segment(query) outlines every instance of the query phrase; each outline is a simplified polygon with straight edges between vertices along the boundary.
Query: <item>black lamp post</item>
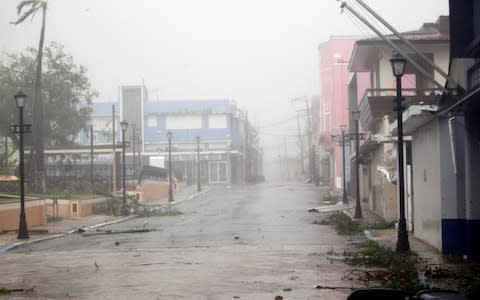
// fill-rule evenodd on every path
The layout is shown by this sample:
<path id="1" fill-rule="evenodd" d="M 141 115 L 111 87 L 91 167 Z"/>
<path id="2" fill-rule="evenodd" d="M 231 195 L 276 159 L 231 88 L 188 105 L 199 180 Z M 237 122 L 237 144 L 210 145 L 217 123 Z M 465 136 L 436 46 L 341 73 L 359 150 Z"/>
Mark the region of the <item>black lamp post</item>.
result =
<path id="1" fill-rule="evenodd" d="M 124 121 L 120 122 L 122 133 L 122 177 L 123 191 L 122 208 L 122 212 L 123 216 L 128 214 L 126 204 L 126 161 L 125 157 L 126 153 L 126 149 L 125 137 L 126 131 L 128 127 L 128 122 Z"/>
<path id="2" fill-rule="evenodd" d="M 346 188 L 346 170 L 345 166 L 346 162 L 345 153 L 345 137 L 346 125 L 340 125 L 340 129 L 342 134 L 342 151 L 343 171 L 343 178 L 342 182 L 343 190 L 343 203 L 348 203 L 347 193 Z"/>
<path id="3" fill-rule="evenodd" d="M 397 116 L 397 140 L 398 170 L 399 206 L 400 212 L 396 250 L 399 251 L 405 252 L 410 250 L 407 228 L 406 229 L 404 189 L 403 146 L 403 127 L 402 112 L 403 114 L 402 98 L 401 77 L 403 76 L 406 64 L 406 59 L 396 53 L 390 60 L 392 68 L 393 74 L 396 78 L 396 99 L 395 97 Z"/>
<path id="4" fill-rule="evenodd" d="M 200 192 L 201 190 L 200 173 L 200 142 L 201 140 L 199 136 L 196 137 L 197 149 L 197 192 Z"/>
<path id="5" fill-rule="evenodd" d="M 359 164 L 359 150 L 360 152 L 359 143 L 359 125 L 360 111 L 357 110 L 352 112 L 352 116 L 354 121 L 355 121 L 355 154 L 356 188 L 356 203 L 354 219 L 360 219 L 364 216 L 362 216 L 362 211 L 360 199 L 360 195 Z"/>
<path id="6" fill-rule="evenodd" d="M 172 170 L 171 150 L 172 132 L 170 131 L 167 132 L 168 141 L 169 159 L 169 189 L 168 202 L 172 202 L 174 201 L 173 192 L 172 172 Z"/>
<path id="7" fill-rule="evenodd" d="M 29 237 L 26 219 L 25 210 L 25 199 L 24 184 L 25 180 L 24 171 L 24 133 L 31 132 L 31 124 L 23 124 L 23 109 L 24 109 L 27 96 L 21 90 L 14 96 L 19 112 L 19 125 L 12 125 L 12 131 L 19 134 L 19 165 L 20 187 L 20 217 L 19 224 L 18 239 L 28 239 Z"/>

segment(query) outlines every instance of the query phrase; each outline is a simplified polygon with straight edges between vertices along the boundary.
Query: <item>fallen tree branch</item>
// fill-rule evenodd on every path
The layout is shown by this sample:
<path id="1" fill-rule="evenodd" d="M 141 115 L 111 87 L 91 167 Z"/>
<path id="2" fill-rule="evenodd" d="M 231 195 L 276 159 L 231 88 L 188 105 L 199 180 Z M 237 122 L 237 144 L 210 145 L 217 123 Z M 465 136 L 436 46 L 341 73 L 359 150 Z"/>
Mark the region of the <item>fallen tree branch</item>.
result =
<path id="1" fill-rule="evenodd" d="M 6 295 L 11 293 L 26 292 L 33 292 L 35 288 L 35 286 L 32 287 L 27 289 L 21 289 L 23 288 L 17 289 L 12 289 L 4 288 L 0 288 L 0 295 Z"/>

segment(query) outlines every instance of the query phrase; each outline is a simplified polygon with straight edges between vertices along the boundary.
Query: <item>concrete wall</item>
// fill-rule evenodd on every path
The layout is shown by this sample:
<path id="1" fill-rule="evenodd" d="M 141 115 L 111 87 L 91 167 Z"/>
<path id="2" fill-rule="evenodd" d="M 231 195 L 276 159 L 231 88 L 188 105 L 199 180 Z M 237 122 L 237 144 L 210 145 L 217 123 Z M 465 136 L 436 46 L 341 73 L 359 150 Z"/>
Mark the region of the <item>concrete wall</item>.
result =
<path id="1" fill-rule="evenodd" d="M 442 250 L 442 224 L 441 201 L 442 197 L 440 187 L 442 183 L 441 178 L 441 167 L 439 163 L 441 161 L 440 150 L 440 140 L 438 125 L 438 121 L 434 120 L 415 132 L 412 137 L 413 184 L 414 236 L 424 241 L 439 250 Z"/>
<path id="2" fill-rule="evenodd" d="M 392 49 L 387 47 L 382 47 L 379 53 L 379 59 L 378 74 L 374 74 L 374 76 L 379 82 L 375 85 L 371 85 L 376 88 L 387 89 L 395 89 L 395 82 L 391 67 L 390 60 L 392 56 Z M 447 72 L 449 68 L 450 59 L 449 54 L 449 48 L 448 44 L 424 45 L 420 45 L 416 44 L 417 48 L 425 54 L 429 53 L 433 55 L 433 62 L 443 70 Z M 445 84 L 445 80 L 438 72 L 434 71 L 433 76 L 441 85 Z M 419 72 L 407 62 L 407 72 Z M 376 71 L 372 65 L 372 73 Z M 403 85 L 404 89 L 409 86 Z M 430 85 L 434 87 L 432 82 Z M 419 74 L 418 76 L 424 76 Z"/>
<path id="3" fill-rule="evenodd" d="M 19 225 L 20 205 L 19 201 L 14 203 L 4 204 L 0 205 L 0 231 L 13 230 L 17 230 Z M 45 225 L 45 216 L 44 205 L 42 200 L 35 200 L 33 201 L 25 201 L 25 209 L 27 226 Z"/>
<path id="4" fill-rule="evenodd" d="M 93 214 L 93 208 L 95 204 L 100 203 L 107 200 L 104 198 L 95 198 L 93 199 L 68 199 L 58 199 L 56 205 L 53 204 L 53 200 L 49 199 L 45 200 L 45 213 L 47 217 L 57 216 L 68 219 L 79 219 Z M 74 204 L 76 204 L 76 211 L 74 211 Z"/>
<path id="5" fill-rule="evenodd" d="M 398 219 L 397 186 L 389 182 L 383 174 L 376 169 L 376 166 L 383 165 L 385 164 L 385 144 L 380 144 L 375 151 L 371 152 L 371 159 L 370 164 L 371 168 L 369 168 L 370 172 L 371 187 L 369 197 L 369 208 L 376 214 L 386 220 L 384 221 L 391 222 Z"/>
<path id="6" fill-rule="evenodd" d="M 143 184 L 143 185 L 138 187 L 136 191 L 138 195 L 140 203 L 146 203 L 154 201 L 167 200 L 169 187 L 169 181 L 162 182 L 148 181 Z M 186 184 L 183 182 L 176 182 L 174 192 L 178 192 L 186 188 Z M 179 199 L 174 199 L 177 200 Z"/>

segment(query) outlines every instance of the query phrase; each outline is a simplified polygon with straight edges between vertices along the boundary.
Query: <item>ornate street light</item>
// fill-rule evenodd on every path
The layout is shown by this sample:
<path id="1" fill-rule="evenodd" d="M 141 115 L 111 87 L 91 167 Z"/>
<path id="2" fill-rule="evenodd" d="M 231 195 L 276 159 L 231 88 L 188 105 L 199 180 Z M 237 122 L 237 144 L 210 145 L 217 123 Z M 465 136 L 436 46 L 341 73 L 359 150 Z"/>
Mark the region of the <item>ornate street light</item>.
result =
<path id="1" fill-rule="evenodd" d="M 124 121 L 120 122 L 122 133 L 122 177 L 123 191 L 122 208 L 122 212 L 123 216 L 128 214 L 126 203 L 126 161 L 125 157 L 126 153 L 126 149 L 125 137 L 126 131 L 128 127 L 128 122 Z"/>
<path id="2" fill-rule="evenodd" d="M 404 252 L 410 250 L 407 228 L 406 229 L 405 208 L 404 181 L 404 172 L 403 165 L 404 161 L 403 146 L 403 127 L 402 112 L 403 114 L 401 79 L 404 73 L 406 64 L 406 59 L 396 53 L 390 60 L 392 68 L 393 74 L 396 78 L 396 107 L 395 109 L 397 113 L 397 141 L 398 169 L 399 208 L 400 212 L 396 250 Z"/>
<path id="3" fill-rule="evenodd" d="M 360 191 L 359 158 L 360 151 L 359 144 L 359 138 L 360 140 L 359 131 L 359 125 L 360 111 L 356 110 L 352 112 L 353 121 L 354 119 L 355 123 L 355 158 L 356 180 L 356 203 L 354 219 L 360 219 L 364 216 L 362 216 L 362 211 L 360 199 Z"/>
<path id="4" fill-rule="evenodd" d="M 196 137 L 197 149 L 197 192 L 199 192 L 201 191 L 200 174 L 200 142 L 201 140 L 199 136 Z"/>
<path id="5" fill-rule="evenodd" d="M 346 160 L 345 155 L 346 157 L 345 150 L 345 137 L 346 125 L 340 125 L 340 129 L 342 134 L 342 148 L 343 174 L 343 180 L 342 184 L 343 188 L 343 202 L 344 204 L 348 203 L 347 193 L 346 188 L 346 168 L 345 163 L 346 165 Z"/>
<path id="6" fill-rule="evenodd" d="M 20 187 L 20 212 L 19 229 L 17 239 L 28 239 L 29 237 L 26 219 L 25 208 L 25 197 L 24 184 L 25 180 L 24 171 L 24 133 L 32 132 L 30 131 L 31 125 L 23 123 L 23 110 L 25 106 L 27 96 L 20 89 L 14 97 L 17 107 L 19 110 L 19 125 L 12 125 L 12 131 L 19 134 L 19 165 Z"/>
<path id="7" fill-rule="evenodd" d="M 173 192 L 172 172 L 172 168 L 171 151 L 171 147 L 172 135 L 173 135 L 171 131 L 168 131 L 167 133 L 168 141 L 169 159 L 169 187 L 168 202 L 172 202 L 174 201 Z"/>

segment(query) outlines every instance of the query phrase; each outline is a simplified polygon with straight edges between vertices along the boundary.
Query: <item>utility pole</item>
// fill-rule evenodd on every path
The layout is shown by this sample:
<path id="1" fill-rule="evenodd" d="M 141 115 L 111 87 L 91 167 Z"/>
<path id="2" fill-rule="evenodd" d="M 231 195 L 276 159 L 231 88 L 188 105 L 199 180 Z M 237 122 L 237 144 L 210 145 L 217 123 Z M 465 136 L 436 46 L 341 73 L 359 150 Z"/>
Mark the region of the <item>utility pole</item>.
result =
<path id="1" fill-rule="evenodd" d="M 307 116 L 307 121 L 306 119 L 307 126 L 306 130 L 307 134 L 307 141 L 309 157 L 309 163 L 308 161 L 310 175 L 315 183 L 319 182 L 318 181 L 316 177 L 315 162 L 313 158 L 312 159 L 313 154 L 312 143 L 312 139 L 311 114 L 309 102 L 307 96 L 303 96 L 305 97 L 296 98 L 291 100 L 293 102 L 302 101 L 305 103 Z"/>
<path id="2" fill-rule="evenodd" d="M 137 164 L 138 162 L 138 167 L 139 171 L 141 170 L 142 166 L 141 158 L 142 144 L 141 128 L 137 128 L 137 137 L 138 147 L 137 154 L 138 158 Z"/>
<path id="3" fill-rule="evenodd" d="M 245 114 L 245 182 L 248 182 L 249 178 L 249 172 L 250 174 L 249 165 L 250 167 L 249 161 L 250 157 L 249 156 L 249 133 L 248 114 L 248 110 Z"/>
<path id="4" fill-rule="evenodd" d="M 303 175 L 305 173 L 304 162 L 304 149 L 303 140 L 301 134 L 300 122 L 299 118 L 299 114 L 297 112 L 297 122 L 298 136 L 298 140 L 300 151 L 300 155 L 301 171 Z"/>
<path id="5" fill-rule="evenodd" d="M 134 124 L 132 124 L 132 145 L 133 157 L 133 177 L 135 180 L 136 172 L 136 136 L 136 125 Z"/>
<path id="6" fill-rule="evenodd" d="M 5 170 L 9 169 L 8 168 L 8 135 L 6 135 L 5 138 L 5 147 L 4 151 L 5 159 Z"/>
<path id="7" fill-rule="evenodd" d="M 93 173 L 94 175 L 93 166 L 94 151 L 93 146 L 93 125 L 90 125 L 90 184 L 93 189 Z"/>
<path id="8" fill-rule="evenodd" d="M 116 190 L 116 148 L 115 150 L 116 145 L 115 126 L 115 106 L 113 103 L 112 108 L 112 152 L 113 150 L 112 157 L 112 174 L 113 184 L 112 189 L 113 187 L 113 194 L 115 198 Z"/>

